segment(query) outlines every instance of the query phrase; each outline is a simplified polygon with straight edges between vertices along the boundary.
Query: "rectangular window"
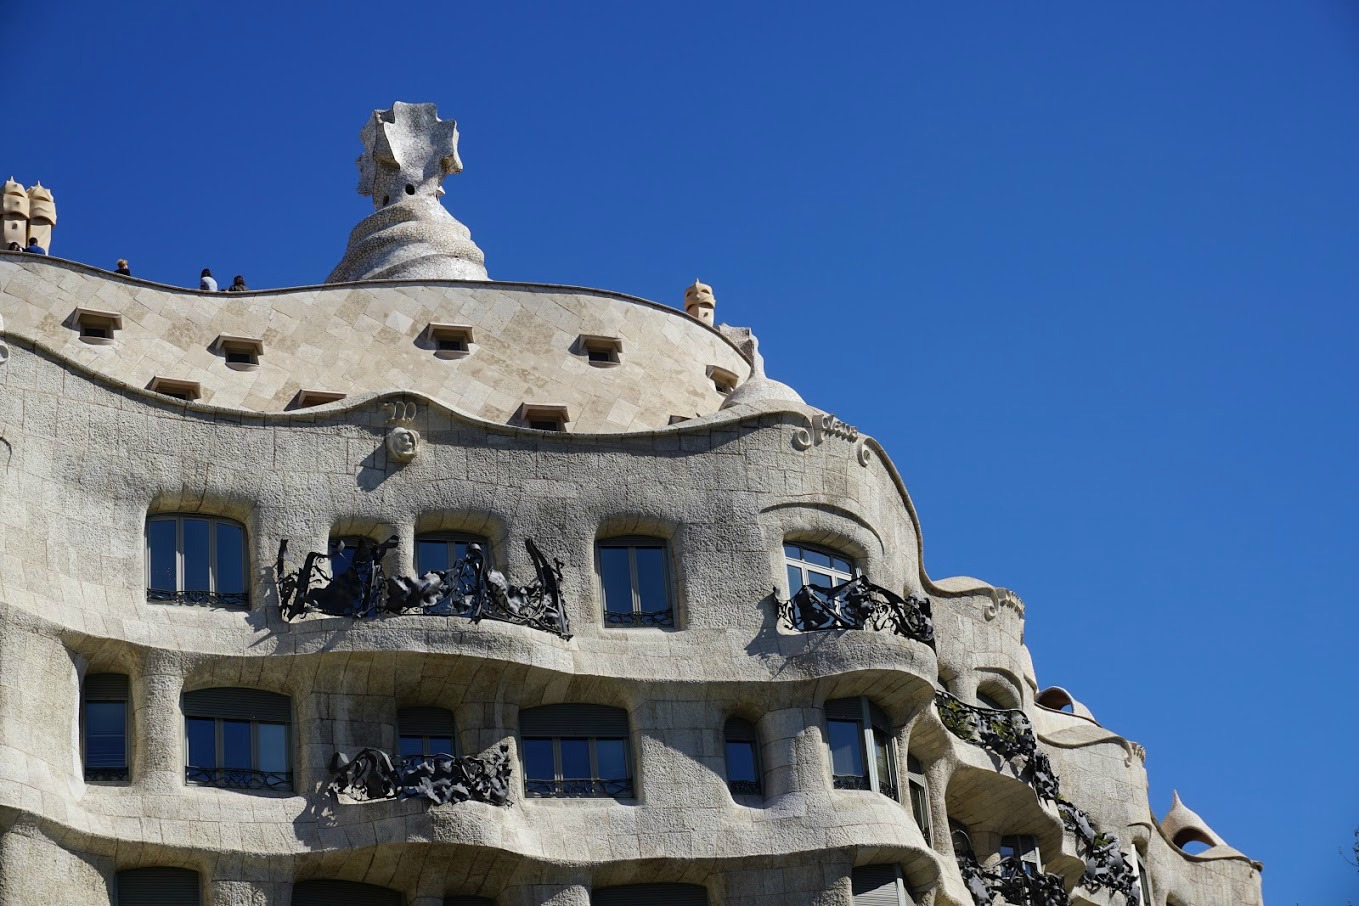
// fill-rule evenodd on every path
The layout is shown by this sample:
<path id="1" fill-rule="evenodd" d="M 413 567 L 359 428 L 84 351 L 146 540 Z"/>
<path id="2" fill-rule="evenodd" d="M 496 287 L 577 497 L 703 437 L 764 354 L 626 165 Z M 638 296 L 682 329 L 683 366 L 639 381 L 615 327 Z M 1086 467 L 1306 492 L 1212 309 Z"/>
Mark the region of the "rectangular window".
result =
<path id="1" fill-rule="evenodd" d="M 857 571 L 852 560 L 836 553 L 803 544 L 785 543 L 784 547 L 789 596 L 795 594 L 805 585 L 828 589 L 853 579 Z"/>
<path id="2" fill-rule="evenodd" d="M 1036 876 L 1042 873 L 1037 838 L 1031 835 L 1003 835 L 999 849 L 999 854 L 1003 863 L 1002 870 L 1017 870 L 1031 876 Z"/>
<path id="3" fill-rule="evenodd" d="M 604 601 L 604 615 L 606 624 L 618 626 L 675 626 L 674 608 L 671 599 L 668 547 L 662 539 L 614 539 L 600 543 L 597 554 L 600 583 Z"/>
<path id="4" fill-rule="evenodd" d="M 92 782 L 121 782 L 130 779 L 128 742 L 129 738 L 128 677 L 122 674 L 88 674 L 83 683 L 82 741 L 85 779 Z"/>
<path id="5" fill-rule="evenodd" d="M 185 774 L 187 783 L 235 789 L 285 791 L 292 789 L 290 762 L 290 702 L 287 696 L 255 689 L 214 688 L 184 693 L 186 763 Z"/>
<path id="6" fill-rule="evenodd" d="M 617 708 L 585 704 L 559 704 L 527 709 L 520 714 L 521 749 L 524 762 L 525 793 L 532 798 L 568 798 L 597 797 L 630 798 L 633 794 L 627 712 Z"/>
<path id="7" fill-rule="evenodd" d="M 193 516 L 152 516 L 146 523 L 146 556 L 147 596 L 149 601 L 214 606 L 247 606 L 249 600 L 246 567 L 246 547 L 244 529 L 237 523 L 213 517 Z"/>
<path id="8" fill-rule="evenodd" d="M 827 718 L 827 741 L 829 745 L 834 788 L 873 790 L 894 799 L 899 797 L 895 771 L 896 751 L 894 737 L 885 715 L 866 698 L 829 700 L 825 706 Z"/>
<path id="9" fill-rule="evenodd" d="M 931 821 L 927 779 L 922 764 L 913 756 L 908 756 L 908 784 L 912 813 L 926 843 L 932 843 Z"/>

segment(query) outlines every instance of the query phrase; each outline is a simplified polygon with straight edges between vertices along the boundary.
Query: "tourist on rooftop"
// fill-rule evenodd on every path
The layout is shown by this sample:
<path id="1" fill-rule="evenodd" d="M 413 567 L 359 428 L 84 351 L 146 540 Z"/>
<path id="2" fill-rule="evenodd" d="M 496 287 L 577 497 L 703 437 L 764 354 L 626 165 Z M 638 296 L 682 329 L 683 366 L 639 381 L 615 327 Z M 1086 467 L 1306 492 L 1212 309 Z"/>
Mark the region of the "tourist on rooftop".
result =
<path id="1" fill-rule="evenodd" d="M 15 241 L 11 241 L 8 247 L 8 251 L 17 252 L 23 251 L 22 247 Z"/>
<path id="2" fill-rule="evenodd" d="M 47 255 L 46 250 L 39 245 L 36 237 L 29 240 L 28 246 L 23 250 L 34 254 Z"/>
<path id="3" fill-rule="evenodd" d="M 201 273 L 200 286 L 200 291 L 213 292 L 218 291 L 218 286 L 216 281 L 212 275 L 210 269 L 204 268 Z"/>
<path id="4" fill-rule="evenodd" d="M 115 273 L 125 276 L 131 276 L 131 272 L 128 263 L 127 259 L 118 259 L 116 265 Z"/>
<path id="5" fill-rule="evenodd" d="M 240 292 L 249 291 L 249 288 L 241 275 L 235 275 L 233 282 L 227 289 L 228 292 Z"/>

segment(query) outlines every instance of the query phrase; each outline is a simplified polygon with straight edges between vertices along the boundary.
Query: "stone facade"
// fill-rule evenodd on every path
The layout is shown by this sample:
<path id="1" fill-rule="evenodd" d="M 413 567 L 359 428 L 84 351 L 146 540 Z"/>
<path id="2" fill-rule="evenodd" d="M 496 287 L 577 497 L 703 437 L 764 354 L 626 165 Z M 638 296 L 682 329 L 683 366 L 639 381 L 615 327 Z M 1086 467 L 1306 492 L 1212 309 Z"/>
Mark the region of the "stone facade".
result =
<path id="1" fill-rule="evenodd" d="M 1260 903 L 1259 865 L 1229 847 L 1180 804 L 1163 824 L 1151 813 L 1141 747 L 1104 728 L 1064 690 L 1041 690 L 1024 641 L 1024 605 L 1014 593 L 971 579 L 930 580 L 922 564 L 920 524 L 900 476 L 879 444 L 764 377 L 753 339 L 646 301 L 588 289 L 458 280 L 389 281 L 217 296 L 124 279 L 62 260 L 0 255 L 0 906 L 112 903 L 128 872 L 149 867 L 191 869 L 209 906 L 286 906 L 298 882 L 331 878 L 387 887 L 412 906 L 477 895 L 501 906 L 586 906 L 608 888 L 637 883 L 690 885 L 715 906 L 831 906 L 884 901 L 853 892 L 874 867 L 900 879 L 898 902 L 955 906 L 1001 900 L 976 873 L 1003 874 L 1007 840 L 1029 840 L 1058 893 L 1028 902 L 1120 904 L 1140 898 L 1097 883 L 1125 871 L 1156 906 L 1248 906 Z M 338 536 L 392 539 L 379 561 L 387 577 L 416 577 L 418 537 L 452 531 L 481 539 L 487 620 L 429 608 L 353 616 L 321 611 L 304 577 L 294 619 L 280 610 L 281 577 Z M 451 711 L 458 770 L 509 752 L 508 802 L 476 792 L 435 805 L 426 798 L 329 795 L 337 753 L 399 749 L 399 708 Z M 286 697 L 288 781 L 281 792 L 194 781 L 186 731 L 196 692 L 251 689 Z M 626 716 L 627 793 L 561 798 L 531 794 L 524 767 L 529 709 L 566 703 Z M 148 519 L 169 513 L 221 517 L 245 529 L 246 595 L 187 607 L 149 593 Z M 641 536 L 664 551 L 669 626 L 605 620 L 599 542 Z M 929 617 L 906 633 L 828 596 L 792 599 L 785 544 L 835 553 L 871 582 L 882 612 Z M 89 764 L 91 677 L 127 677 L 126 777 L 100 779 Z M 839 777 L 828 737 L 846 701 L 863 703 L 864 779 Z M 746 788 L 730 784 L 729 719 L 752 728 L 757 774 Z M 829 608 L 857 628 L 796 628 L 785 615 L 798 606 Z M 560 603 L 570 631 L 548 631 L 522 614 L 546 600 Z M 440 349 L 429 325 L 469 328 L 470 349 Z M 566 430 L 534 430 L 534 407 L 562 407 Z M 198 385 L 196 401 L 148 389 L 159 378 Z M 318 407 L 289 408 L 305 389 L 345 395 Z M 589 355 L 580 338 L 609 338 L 616 362 Z M 713 384 L 713 368 L 753 387 L 724 396 Z M 239 340 L 254 340 L 255 363 L 223 356 Z M 1175 844 L 1201 837 L 1211 848 L 1192 856 Z M 277 571 L 275 555 L 286 538 L 289 566 Z"/>

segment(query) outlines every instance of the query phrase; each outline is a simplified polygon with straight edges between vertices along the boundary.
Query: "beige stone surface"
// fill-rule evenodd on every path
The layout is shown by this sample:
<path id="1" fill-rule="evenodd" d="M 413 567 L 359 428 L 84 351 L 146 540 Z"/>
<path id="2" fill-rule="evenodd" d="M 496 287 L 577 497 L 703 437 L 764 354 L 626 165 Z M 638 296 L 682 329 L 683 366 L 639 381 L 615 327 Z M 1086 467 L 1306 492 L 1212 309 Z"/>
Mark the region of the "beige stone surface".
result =
<path id="1" fill-rule="evenodd" d="M 587 906 L 591 889 L 650 880 L 702 884 L 713 906 L 848 906 L 855 865 L 898 864 L 924 906 L 968 906 L 947 830 L 950 815 L 968 822 L 980 853 L 992 858 L 1003 833 L 1036 835 L 1046 868 L 1075 885 L 1083 866 L 1056 812 L 1012 771 L 944 729 L 932 700 L 941 676 L 960 699 L 999 695 L 1029 714 L 1068 796 L 1148 863 L 1158 906 L 1170 895 L 1196 906 L 1258 906 L 1259 866 L 1235 852 L 1193 858 L 1175 847 L 1151 814 L 1140 747 L 1084 716 L 1041 708 L 1018 595 L 972 579 L 931 580 L 924 569 L 920 523 L 901 476 L 873 438 L 799 401 L 761 397 L 720 409 L 705 368 L 714 363 L 747 377 L 751 366 L 726 339 L 682 313 L 598 291 L 499 284 L 364 285 L 213 297 L 102 276 L 68 262 L 0 259 L 0 328 L 11 355 L 0 364 L 0 906 L 48 902 L 104 905 L 117 870 L 178 865 L 199 872 L 207 906 L 286 906 L 295 881 L 334 877 L 396 888 L 410 906 L 432 906 L 451 893 L 491 896 L 499 906 Z M 298 553 L 324 549 L 331 534 L 397 535 L 388 571 L 411 574 L 418 532 L 460 530 L 487 538 L 492 565 L 520 583 L 532 574 L 525 539 L 561 561 L 572 640 L 505 623 L 425 616 L 281 619 L 270 567 L 282 538 Z M 476 754 L 506 742 L 516 761 L 509 806 L 468 803 L 430 808 L 415 800 L 339 806 L 320 795 L 333 751 L 395 747 L 398 707 L 433 704 L 453 711 L 460 750 Z M 217 686 L 259 687 L 292 701 L 294 793 L 272 795 L 186 786 L 182 692 Z M 527 799 L 518 766 L 520 711 L 557 701 L 602 704 L 627 710 L 637 796 L 633 801 Z M 882 587 L 931 598 L 937 648 L 878 631 L 796 634 L 777 624 L 773 591 L 785 595 L 784 540 L 835 547 Z M 148 603 L 145 591 L 145 519 L 161 512 L 205 512 L 238 520 L 247 528 L 251 607 L 235 611 Z M 826 701 L 866 695 L 887 714 L 897 745 L 897 776 L 917 757 L 929 778 L 930 840 L 905 804 L 875 792 L 834 789 L 827 744 Z M 593 553 L 597 538 L 641 534 L 666 538 L 680 623 L 675 629 L 605 627 Z M 132 701 L 131 782 L 117 786 L 84 782 L 79 725 L 81 678 L 96 671 L 128 674 Z M 756 725 L 765 795 L 754 803 L 734 801 L 725 784 L 723 725 L 734 714 Z M 535 432 L 503 424 L 526 397 L 570 405 L 570 433 Z M 477 349 L 463 359 L 441 360 L 416 343 L 427 322 L 472 326 Z M 120 314 L 124 323 L 113 346 L 84 345 L 63 322 L 78 306 Z M 232 372 L 207 349 L 219 334 L 263 340 L 259 371 Z M 594 369 L 566 348 L 582 334 L 622 338 L 621 365 Z M 208 406 L 180 403 L 140 389 L 153 373 L 201 381 Z M 351 393 L 339 404 L 282 412 L 301 387 Z M 415 457 L 400 463 L 388 445 L 394 423 L 419 436 Z M 662 412 L 695 405 L 704 417 L 666 428 Z M 1077 902 L 1110 903 L 1077 890 Z"/>

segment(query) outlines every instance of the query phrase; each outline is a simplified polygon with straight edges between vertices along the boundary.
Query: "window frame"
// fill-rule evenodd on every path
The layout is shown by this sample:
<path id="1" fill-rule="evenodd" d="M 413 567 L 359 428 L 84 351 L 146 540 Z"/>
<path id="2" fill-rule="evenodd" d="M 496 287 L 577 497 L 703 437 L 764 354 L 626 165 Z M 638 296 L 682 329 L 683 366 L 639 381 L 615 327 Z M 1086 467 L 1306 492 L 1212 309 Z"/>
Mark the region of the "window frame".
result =
<path id="1" fill-rule="evenodd" d="M 874 721 L 874 711 L 881 711 L 867 696 L 828 700 L 823 707 L 826 718 L 826 741 L 834 789 L 873 791 L 900 803 L 900 784 L 896 762 L 898 753 L 895 732 L 884 716 L 881 721 Z M 859 732 L 858 740 L 860 765 L 863 772 L 857 775 L 836 774 L 829 726 L 832 721 L 857 724 Z M 860 715 L 855 718 L 831 715 L 831 703 L 840 701 L 858 701 Z M 885 740 L 883 763 L 887 766 L 889 775 L 885 783 L 878 770 L 878 747 L 877 732 L 881 732 Z M 850 783 L 851 778 L 859 782 Z"/>
<path id="2" fill-rule="evenodd" d="M 461 560 L 456 555 L 456 545 L 461 544 L 465 546 L 475 544 L 481 547 L 484 562 L 489 570 L 492 564 L 492 550 L 488 538 L 468 532 L 438 530 L 416 534 L 414 541 L 413 561 L 417 577 L 433 571 L 421 563 L 421 545 L 425 543 L 442 543 L 446 544 L 447 566 L 443 569 L 450 570 Z"/>
<path id="3" fill-rule="evenodd" d="M 763 797 L 763 769 L 760 756 L 758 729 L 753 722 L 732 714 L 723 723 L 723 742 L 724 770 L 729 793 L 734 797 Z M 751 759 L 755 776 L 751 781 L 733 780 L 731 776 L 731 762 L 729 747 L 734 744 L 749 744 L 751 751 Z M 749 726 L 749 738 L 742 738 L 732 734 L 733 721 Z M 745 729 L 738 727 L 743 734 Z"/>
<path id="4" fill-rule="evenodd" d="M 929 785 L 924 766 L 916 756 L 907 752 L 907 789 L 909 802 L 914 819 L 927 845 L 932 845 L 932 818 L 930 808 Z"/>
<path id="5" fill-rule="evenodd" d="M 523 735 L 520 740 L 525 744 L 521 760 L 525 798 L 544 799 L 604 798 L 621 799 L 635 799 L 635 785 L 631 741 L 626 737 L 586 735 Z M 588 744 L 591 778 L 568 778 L 563 775 L 561 743 L 565 740 L 585 740 Z M 619 741 L 623 743 L 624 761 L 628 774 L 626 778 L 600 778 L 597 743 L 601 741 Z M 530 777 L 527 765 L 527 742 L 532 741 L 552 741 L 554 777 L 550 778 Z M 588 784 L 588 792 L 573 791 L 567 784 L 583 784 Z M 529 784 L 551 783 L 551 790 L 532 789 Z M 612 790 L 610 784 L 619 786 Z"/>
<path id="6" fill-rule="evenodd" d="M 144 527 L 144 572 L 147 601 L 156 603 L 249 609 L 251 594 L 251 556 L 249 534 L 244 524 L 230 518 L 200 513 L 159 513 L 147 515 Z M 208 523 L 208 589 L 185 589 L 186 554 L 184 544 L 184 525 L 186 520 L 200 520 Z M 175 564 L 175 589 L 163 589 L 152 587 L 152 567 L 151 524 L 173 522 L 175 526 L 174 554 Z M 241 532 L 241 592 L 219 592 L 217 588 L 221 571 L 218 559 L 218 527 L 225 524 Z"/>
<path id="7" fill-rule="evenodd" d="M 134 735 L 132 717 L 130 679 L 126 674 L 100 672 L 86 674 L 81 683 L 80 724 L 80 755 L 84 782 L 94 784 L 124 785 L 130 783 L 133 754 Z M 121 703 L 123 707 L 123 766 L 91 767 L 88 760 L 88 705 L 93 704 Z M 112 696 L 90 697 L 88 682 L 92 677 L 105 675 L 122 676 L 128 687 L 121 698 Z M 122 776 L 92 777 L 91 773 L 103 771 Z"/>
<path id="8" fill-rule="evenodd" d="M 1134 867 L 1137 873 L 1138 885 L 1142 900 L 1142 906 L 1149 906 L 1153 903 L 1154 887 L 1151 881 L 1150 873 L 1147 869 L 1141 850 L 1134 848 Z"/>
<path id="9" fill-rule="evenodd" d="M 185 784 L 191 786 L 244 790 L 266 790 L 274 792 L 291 792 L 293 788 L 294 762 L 292 750 L 293 736 L 291 722 L 202 716 L 185 714 L 184 719 L 185 772 Z M 251 767 L 247 769 L 241 768 L 228 768 L 223 765 L 225 744 L 223 727 L 226 722 L 248 723 L 250 730 Z M 214 766 L 210 768 L 189 764 L 189 720 L 211 720 L 214 724 Z M 265 771 L 260 768 L 260 738 L 259 729 L 260 725 L 281 726 L 284 732 L 284 753 L 285 771 Z M 283 775 L 284 779 L 274 782 L 261 778 L 261 787 L 255 787 L 229 783 L 221 779 L 229 772 L 247 770 L 254 775 Z M 189 774 L 192 770 L 213 772 L 214 781 L 198 781 L 190 779 Z"/>
<path id="10" fill-rule="evenodd" d="M 863 573 L 854 558 L 824 546 L 785 539 L 783 543 L 784 569 L 784 577 L 789 586 L 787 593 L 790 598 L 808 584 L 808 571 L 812 570 L 828 576 L 831 580 L 831 585 L 812 587 L 828 588 L 848 582 Z M 812 551 L 827 557 L 831 560 L 831 566 L 825 567 L 807 560 L 799 554 L 803 551 Z M 801 581 L 797 588 L 791 587 L 790 570 L 795 568 L 799 570 Z M 848 564 L 849 570 L 840 570 L 835 567 L 836 560 Z M 789 551 L 789 547 L 798 549 L 799 556 L 793 556 Z"/>
<path id="11" fill-rule="evenodd" d="M 455 757 L 459 756 L 459 749 L 455 719 L 451 710 L 437 706 L 410 705 L 406 707 L 398 708 L 396 723 L 397 753 L 402 758 L 413 757 L 430 758 L 438 755 L 447 755 Z M 408 725 L 413 720 L 415 711 L 435 709 L 448 713 L 449 731 L 447 736 L 435 735 L 423 733 L 410 733 L 402 731 L 402 713 L 407 714 L 406 721 Z M 403 739 L 420 739 L 422 744 L 420 753 L 405 753 L 402 749 Z M 449 739 L 449 751 L 436 751 L 430 744 L 431 739 Z"/>
<path id="12" fill-rule="evenodd" d="M 1032 877 L 1037 877 L 1043 875 L 1043 864 L 1037 836 L 1030 834 L 1002 834 L 997 850 L 1002 862 L 1013 860 L 1018 862 L 1024 873 Z"/>
<path id="13" fill-rule="evenodd" d="M 897 906 L 916 906 L 907 883 L 906 877 L 899 864 L 877 864 L 854 866 L 851 870 L 851 900 L 855 905 L 868 901 L 859 899 L 866 893 L 879 893 L 880 887 L 875 890 L 862 893 L 854 893 L 855 874 L 861 871 L 866 872 L 875 869 L 881 870 L 891 868 L 894 875 L 894 890 Z"/>
<path id="14" fill-rule="evenodd" d="M 605 626 L 621 628 L 652 627 L 674 628 L 678 625 L 676 597 L 669 539 L 652 536 L 629 535 L 598 539 L 595 546 L 595 563 L 598 594 Z M 606 592 L 602 552 L 606 549 L 624 549 L 628 550 L 629 578 L 632 610 L 626 612 L 609 610 Z M 663 573 L 662 578 L 667 607 L 661 610 L 643 611 L 636 551 L 641 549 L 660 550 Z"/>

